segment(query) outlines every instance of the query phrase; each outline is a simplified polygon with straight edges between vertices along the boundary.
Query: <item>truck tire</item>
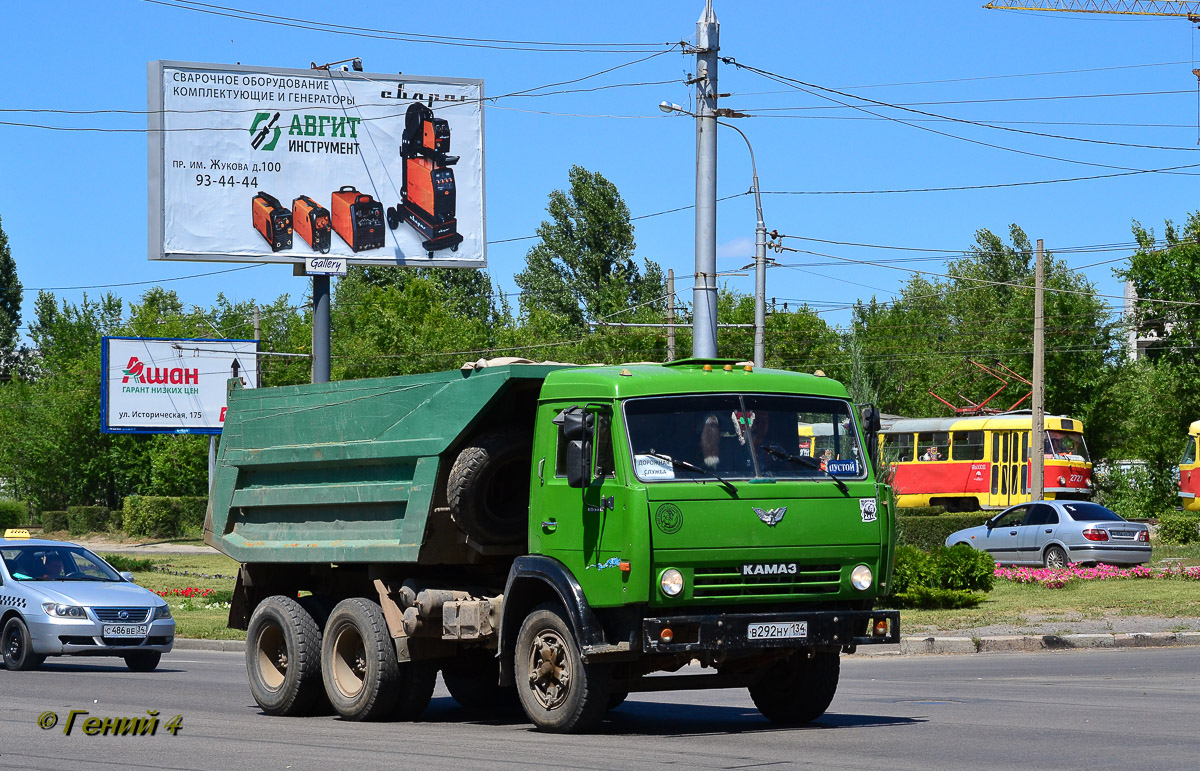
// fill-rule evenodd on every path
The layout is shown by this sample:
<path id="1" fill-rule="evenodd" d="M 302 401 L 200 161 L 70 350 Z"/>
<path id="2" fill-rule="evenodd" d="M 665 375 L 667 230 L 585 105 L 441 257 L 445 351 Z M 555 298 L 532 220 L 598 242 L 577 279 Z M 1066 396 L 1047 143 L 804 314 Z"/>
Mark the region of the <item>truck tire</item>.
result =
<path id="1" fill-rule="evenodd" d="M 391 714 L 397 703 L 399 695 L 400 673 L 396 652 L 381 609 L 377 603 L 363 598 L 347 598 L 335 606 L 326 624 L 322 641 L 321 671 L 326 693 L 333 708 L 343 718 L 355 721 L 379 720 Z"/>
<path id="2" fill-rule="evenodd" d="M 600 720 L 607 710 L 611 687 L 611 669 L 608 665 L 585 664 L 562 607 L 555 603 L 546 603 L 537 607 L 526 617 L 518 633 L 514 654 L 514 675 L 521 704 L 526 714 L 539 730 L 556 733 L 584 732 Z"/>
<path id="3" fill-rule="evenodd" d="M 499 661 L 490 651 L 484 650 L 461 651 L 454 661 L 443 666 L 442 674 L 445 685 L 453 698 L 468 712 L 479 715 L 500 716 L 518 714 L 521 709 L 515 686 L 499 686 Z"/>
<path id="4" fill-rule="evenodd" d="M 828 652 L 820 651 L 809 658 L 801 651 L 788 659 L 766 668 L 758 681 L 749 687 L 750 696 L 761 713 L 771 721 L 784 724 L 795 724 L 811 722 L 825 713 L 835 694 L 839 680 L 840 656 L 837 651 Z"/>
<path id="5" fill-rule="evenodd" d="M 321 632 L 312 616 L 296 599 L 281 595 L 265 598 L 255 609 L 247 626 L 246 665 L 250 689 L 257 704 L 266 714 L 284 716 L 306 714 L 318 703 L 322 695 L 320 668 Z"/>
<path id="6" fill-rule="evenodd" d="M 485 545 L 513 545 L 525 542 L 527 536 L 529 497 L 529 477 L 532 454 L 532 439 L 526 431 L 486 432 L 461 450 L 450 470 L 447 487 L 448 503 L 456 523 L 469 537 Z"/>
<path id="7" fill-rule="evenodd" d="M 398 664 L 398 671 L 397 700 L 391 716 L 394 720 L 413 721 L 419 719 L 430 703 L 435 688 L 438 669 L 435 665 L 423 661 L 415 662 L 411 661 Z"/>

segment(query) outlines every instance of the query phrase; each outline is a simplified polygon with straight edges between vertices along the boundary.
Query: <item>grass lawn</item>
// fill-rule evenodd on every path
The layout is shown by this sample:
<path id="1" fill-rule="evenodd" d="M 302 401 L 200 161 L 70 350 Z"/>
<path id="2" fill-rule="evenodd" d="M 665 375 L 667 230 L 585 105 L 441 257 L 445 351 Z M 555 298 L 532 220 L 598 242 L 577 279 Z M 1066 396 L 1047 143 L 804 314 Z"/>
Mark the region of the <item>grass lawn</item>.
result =
<path id="1" fill-rule="evenodd" d="M 173 554 L 150 557 L 150 561 L 157 570 L 134 570 L 135 583 L 155 592 L 191 588 L 210 589 L 226 593 L 233 591 L 238 564 L 235 560 L 220 554 L 194 554 L 180 555 Z M 245 632 L 226 628 L 229 607 L 223 603 L 215 603 L 210 600 L 172 596 L 166 598 L 171 607 L 176 623 L 178 636 L 205 639 L 245 639 Z M 166 571 L 187 574 L 174 575 Z"/>

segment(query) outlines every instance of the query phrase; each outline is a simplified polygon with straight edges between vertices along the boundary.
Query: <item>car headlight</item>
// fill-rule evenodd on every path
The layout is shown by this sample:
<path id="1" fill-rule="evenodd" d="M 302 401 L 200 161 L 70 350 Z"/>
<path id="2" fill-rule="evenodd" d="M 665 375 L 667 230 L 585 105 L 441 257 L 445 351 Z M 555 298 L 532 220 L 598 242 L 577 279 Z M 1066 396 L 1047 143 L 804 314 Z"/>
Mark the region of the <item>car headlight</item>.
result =
<path id="1" fill-rule="evenodd" d="M 670 568 L 662 572 L 660 580 L 661 591 L 668 597 L 674 597 L 678 595 L 682 592 L 684 583 L 682 574 L 678 569 Z"/>
<path id="2" fill-rule="evenodd" d="M 866 565 L 859 564 L 851 572 L 851 581 L 853 586 L 860 591 L 865 591 L 870 588 L 873 582 L 873 574 L 870 568 Z"/>
<path id="3" fill-rule="evenodd" d="M 43 610 L 47 615 L 56 617 L 79 618 L 87 619 L 87 616 L 84 607 L 47 602 L 42 604 Z"/>
<path id="4" fill-rule="evenodd" d="M 156 620 L 173 618 L 172 617 L 169 605 L 165 604 L 158 606 L 154 609 L 153 619 Z"/>

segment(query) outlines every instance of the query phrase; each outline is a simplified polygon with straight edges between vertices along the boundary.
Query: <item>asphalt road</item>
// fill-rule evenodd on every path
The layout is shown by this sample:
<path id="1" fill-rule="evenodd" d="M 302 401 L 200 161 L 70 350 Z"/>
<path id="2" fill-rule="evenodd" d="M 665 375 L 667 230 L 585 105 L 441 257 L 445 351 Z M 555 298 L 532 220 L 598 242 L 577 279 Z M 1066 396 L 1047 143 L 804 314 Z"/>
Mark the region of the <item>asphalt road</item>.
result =
<path id="1" fill-rule="evenodd" d="M 354 724 L 332 717 L 270 718 L 257 711 L 246 685 L 241 654 L 181 650 L 166 657 L 157 673 L 134 674 L 108 659 L 53 659 L 39 672 L 0 672 L 0 769 L 144 768 L 259 769 L 481 768 L 504 767 L 615 769 L 657 767 L 742 769 L 775 766 L 852 769 L 1075 768 L 1190 768 L 1200 756 L 1200 647 L 914 657 L 846 657 L 841 686 L 829 713 L 810 727 L 780 730 L 761 718 L 742 689 L 633 695 L 590 736 L 554 736 L 535 733 L 524 721 L 469 722 L 441 685 L 421 723 Z M 157 708 L 160 726 L 156 736 L 86 736 L 78 718 L 70 736 L 62 732 L 72 708 L 101 717 L 135 717 Z M 47 710 L 60 716 L 57 726 L 44 731 L 36 721 Z M 174 736 L 160 724 L 179 713 L 183 728 Z"/>

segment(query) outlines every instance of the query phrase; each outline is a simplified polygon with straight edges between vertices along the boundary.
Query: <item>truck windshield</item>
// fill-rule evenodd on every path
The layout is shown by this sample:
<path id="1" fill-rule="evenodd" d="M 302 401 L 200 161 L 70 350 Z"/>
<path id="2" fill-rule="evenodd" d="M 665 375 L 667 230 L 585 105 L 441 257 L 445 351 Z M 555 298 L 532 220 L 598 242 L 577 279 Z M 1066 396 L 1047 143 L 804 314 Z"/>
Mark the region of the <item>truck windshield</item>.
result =
<path id="1" fill-rule="evenodd" d="M 710 475 L 684 468 L 670 461 L 683 461 L 728 479 L 761 478 L 831 480 L 829 474 L 851 478 L 864 478 L 866 470 L 849 404 L 841 400 L 817 397 L 741 394 L 708 394 L 704 395 L 636 398 L 625 402 L 624 412 L 637 478 L 644 482 L 711 479 Z"/>

